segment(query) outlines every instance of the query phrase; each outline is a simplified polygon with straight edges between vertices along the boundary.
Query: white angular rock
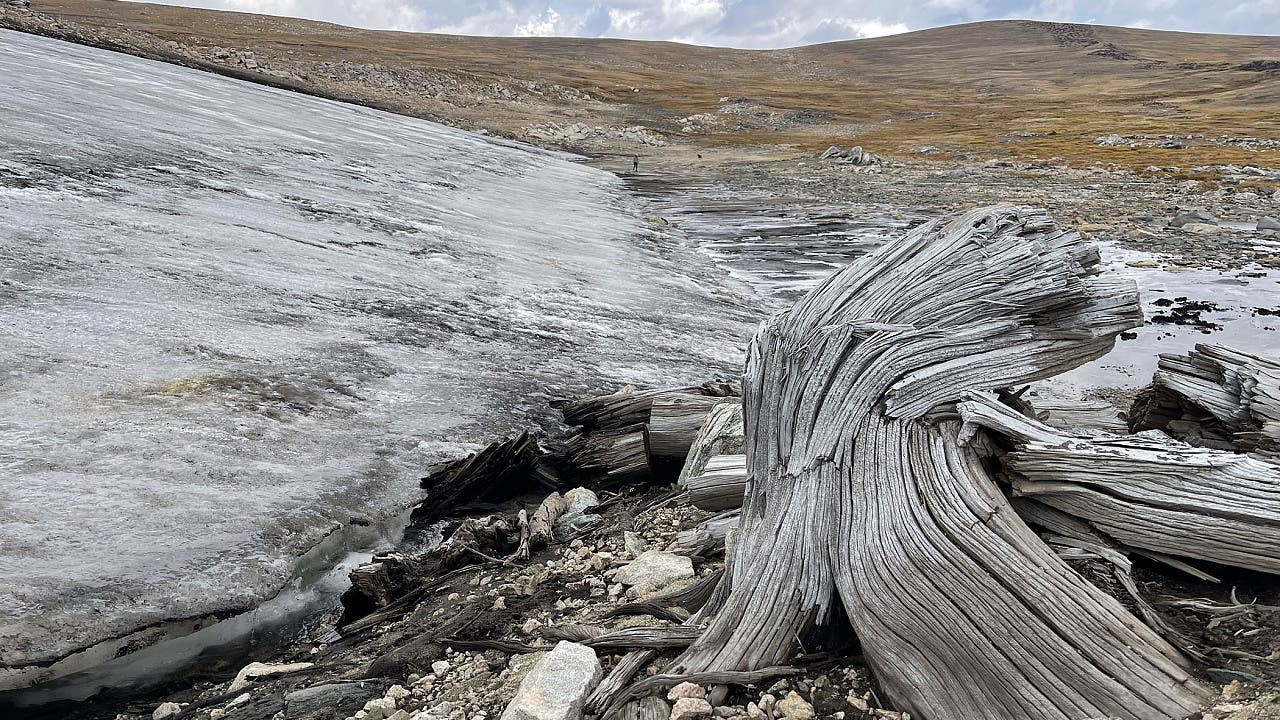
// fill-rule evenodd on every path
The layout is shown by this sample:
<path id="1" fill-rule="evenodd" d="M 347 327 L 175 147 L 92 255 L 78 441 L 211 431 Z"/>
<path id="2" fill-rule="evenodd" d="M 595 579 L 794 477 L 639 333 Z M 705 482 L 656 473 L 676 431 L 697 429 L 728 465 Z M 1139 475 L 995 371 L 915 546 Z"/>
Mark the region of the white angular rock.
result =
<path id="1" fill-rule="evenodd" d="M 689 682 L 683 682 L 671 688 L 666 697 L 670 700 L 677 700 L 683 698 L 693 698 L 706 699 L 706 690 L 700 685 Z"/>
<path id="2" fill-rule="evenodd" d="M 579 720 L 588 695 L 601 678 L 602 668 L 594 650 L 586 646 L 562 640 L 539 661 L 523 680 L 515 696 L 501 716 L 501 720 Z"/>
<path id="3" fill-rule="evenodd" d="M 598 497 L 593 491 L 582 487 L 577 487 L 566 492 L 563 497 L 567 506 L 564 514 L 568 516 L 582 513 L 586 510 L 600 504 Z"/>
<path id="4" fill-rule="evenodd" d="M 814 720 L 815 714 L 813 706 L 807 701 L 794 691 L 790 691 L 785 697 L 778 701 L 775 707 L 778 715 L 784 720 Z"/>
<path id="5" fill-rule="evenodd" d="M 365 720 L 382 720 L 389 717 L 396 712 L 396 704 L 395 700 L 385 697 L 369 700 L 364 706 Z"/>
<path id="6" fill-rule="evenodd" d="M 448 661 L 442 660 L 432 662 L 431 667 L 432 671 L 438 678 L 448 673 L 452 666 Z"/>
<path id="7" fill-rule="evenodd" d="M 314 665 L 310 663 L 271 664 L 254 662 L 247 665 L 240 670 L 231 684 L 228 688 L 228 692 L 236 692 L 248 687 L 252 680 L 307 669 Z"/>
<path id="8" fill-rule="evenodd" d="M 656 550 L 651 550 L 642 553 L 632 562 L 618 570 L 614 579 L 626 585 L 633 586 L 648 584 L 658 589 L 677 581 L 694 577 L 693 565 L 689 557 Z"/>
<path id="9" fill-rule="evenodd" d="M 181 712 L 181 706 L 173 702 L 165 702 L 160 705 L 153 711 L 152 716 L 153 720 L 163 720 L 175 716 Z"/>
<path id="10" fill-rule="evenodd" d="M 675 701 L 671 711 L 670 720 L 695 720 L 710 717 L 712 713 L 712 707 L 705 699 L 692 697 L 682 697 Z"/>

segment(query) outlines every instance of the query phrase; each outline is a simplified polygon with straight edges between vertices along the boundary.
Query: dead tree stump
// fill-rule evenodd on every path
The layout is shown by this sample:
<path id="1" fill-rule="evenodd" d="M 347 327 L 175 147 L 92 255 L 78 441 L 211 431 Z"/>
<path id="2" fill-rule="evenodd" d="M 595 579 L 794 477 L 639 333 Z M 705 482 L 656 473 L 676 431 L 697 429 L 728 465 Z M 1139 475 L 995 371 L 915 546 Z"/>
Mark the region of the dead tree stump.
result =
<path id="1" fill-rule="evenodd" d="M 1140 719 L 1182 717 L 1198 708 L 1206 690 L 1189 674 L 1187 661 L 1163 639 L 1065 564 L 1018 518 L 973 449 L 958 443 L 959 421 L 937 419 L 938 407 L 949 408 L 967 391 L 992 390 L 1051 376 L 1107 353 L 1118 333 L 1143 321 L 1133 285 L 1099 277 L 1097 250 L 1074 233 L 1060 230 L 1043 211 L 1001 205 L 926 224 L 838 272 L 789 309 L 766 321 L 751 344 L 744 381 L 745 449 L 750 478 L 723 585 L 695 620 L 712 619 L 705 633 L 677 660 L 673 673 L 754 669 L 783 664 L 808 632 L 832 619 L 834 604 L 840 601 L 882 686 L 897 706 L 916 717 L 946 720 L 1129 718 Z"/>

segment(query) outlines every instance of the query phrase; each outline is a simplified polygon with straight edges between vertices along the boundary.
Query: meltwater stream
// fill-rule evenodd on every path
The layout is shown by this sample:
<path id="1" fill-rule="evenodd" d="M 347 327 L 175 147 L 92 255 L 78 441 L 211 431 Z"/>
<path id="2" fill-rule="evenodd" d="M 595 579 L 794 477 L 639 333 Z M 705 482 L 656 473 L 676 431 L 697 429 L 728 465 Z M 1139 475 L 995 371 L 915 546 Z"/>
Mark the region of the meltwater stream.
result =
<path id="1" fill-rule="evenodd" d="M 670 232 L 649 222 L 615 177 L 556 155 L 408 118 L 266 88 L 160 63 L 0 30 L 0 619 L 0 690 L 44 682 L 83 665 L 68 660 L 126 653 L 192 629 L 177 621 L 239 614 L 278 593 L 304 552 L 353 517 L 390 517 L 417 497 L 416 478 L 428 464 L 544 419 L 546 389 L 700 382 L 713 373 L 734 373 L 760 308 Z"/>

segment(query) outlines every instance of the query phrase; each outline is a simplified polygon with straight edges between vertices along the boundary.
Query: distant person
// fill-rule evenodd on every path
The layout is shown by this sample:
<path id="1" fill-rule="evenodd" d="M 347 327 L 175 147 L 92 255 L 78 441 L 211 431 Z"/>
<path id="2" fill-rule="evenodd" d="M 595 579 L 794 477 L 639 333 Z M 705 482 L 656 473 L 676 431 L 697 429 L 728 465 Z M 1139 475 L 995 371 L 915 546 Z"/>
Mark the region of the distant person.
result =
<path id="1" fill-rule="evenodd" d="M 632 161 L 633 173 L 638 173 L 639 164 L 639 160 L 638 155 L 634 155 Z"/>

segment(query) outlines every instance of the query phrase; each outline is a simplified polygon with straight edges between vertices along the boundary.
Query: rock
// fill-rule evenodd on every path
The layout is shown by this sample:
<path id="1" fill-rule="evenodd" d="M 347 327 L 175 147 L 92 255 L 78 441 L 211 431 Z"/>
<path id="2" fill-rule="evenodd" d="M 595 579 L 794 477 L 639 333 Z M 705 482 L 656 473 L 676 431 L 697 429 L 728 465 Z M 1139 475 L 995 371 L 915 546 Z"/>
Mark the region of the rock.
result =
<path id="1" fill-rule="evenodd" d="M 290 718 L 304 717 L 323 709 L 332 714 L 346 714 L 363 706 L 365 699 L 369 693 L 369 688 L 359 683 L 351 682 L 318 685 L 288 693 L 285 697 L 286 707 L 286 715 Z"/>
<path id="2" fill-rule="evenodd" d="M 1253 192 L 1246 191 L 1235 193 L 1232 198 L 1234 202 L 1245 204 L 1256 202 L 1259 200 L 1259 195 Z"/>
<path id="3" fill-rule="evenodd" d="M 586 510 L 599 504 L 599 500 L 595 493 L 585 488 L 580 487 L 567 491 L 563 497 L 567 508 L 554 525 L 554 532 L 556 536 L 562 538 L 570 536 L 584 529 L 594 521 L 596 516 L 586 514 Z"/>
<path id="4" fill-rule="evenodd" d="M 747 717 L 751 720 L 772 720 L 756 702 L 749 702 L 746 708 Z"/>
<path id="5" fill-rule="evenodd" d="M 179 704 L 172 702 L 165 702 L 157 707 L 152 714 L 153 720 L 163 720 L 177 715 L 183 710 Z"/>
<path id="6" fill-rule="evenodd" d="M 225 709 L 231 709 L 248 703 L 252 698 L 251 693 L 243 693 L 226 704 Z"/>
<path id="7" fill-rule="evenodd" d="M 700 685 L 689 682 L 683 682 L 671 688 L 667 695 L 668 700 L 677 700 L 683 698 L 691 698 L 706 699 L 706 690 Z"/>
<path id="8" fill-rule="evenodd" d="M 673 704 L 669 720 L 693 720 L 710 717 L 712 713 L 712 707 L 705 699 L 693 697 L 682 697 Z"/>
<path id="9" fill-rule="evenodd" d="M 1219 222 L 1216 217 L 1207 211 L 1202 209 L 1180 213 L 1171 220 L 1169 224 L 1170 227 L 1180 228 L 1190 224 L 1211 224 L 1215 225 Z"/>
<path id="10" fill-rule="evenodd" d="M 643 553 L 647 548 L 647 544 L 637 533 L 630 531 L 623 532 L 623 543 L 625 551 L 634 558 Z"/>
<path id="11" fill-rule="evenodd" d="M 432 671 L 438 678 L 448 673 L 452 666 L 448 661 L 442 660 L 432 662 L 431 667 Z"/>
<path id="12" fill-rule="evenodd" d="M 387 718 L 387 720 L 406 720 L 410 717 L 409 713 L 405 710 L 401 709 L 396 711 L 396 712 Z"/>
<path id="13" fill-rule="evenodd" d="M 390 687 L 383 696 L 389 698 L 398 703 L 411 695 L 411 692 L 403 686 L 397 684 Z"/>
<path id="14" fill-rule="evenodd" d="M 677 581 L 694 577 L 692 561 L 689 557 L 655 550 L 651 550 L 642 553 L 632 562 L 618 570 L 614 579 L 626 585 L 633 586 L 648 584 L 658 589 Z"/>
<path id="15" fill-rule="evenodd" d="M 1261 231 L 1268 230 L 1280 231 L 1280 220 L 1270 216 L 1264 216 L 1257 221 L 1256 229 Z"/>
<path id="16" fill-rule="evenodd" d="M 1204 223 L 1190 223 L 1183 225 L 1179 228 L 1184 231 L 1196 234 L 1212 234 L 1220 232 L 1223 229 L 1216 224 Z"/>
<path id="17" fill-rule="evenodd" d="M 364 720 L 382 720 L 389 717 L 396 712 L 396 701 L 390 698 L 383 697 L 371 700 L 366 703 L 363 709 L 365 713 Z"/>
<path id="18" fill-rule="evenodd" d="M 313 663 L 270 664 L 258 662 L 253 662 L 241 669 L 229 687 L 227 692 L 236 692 L 250 686 L 251 680 L 303 670 L 313 667 Z"/>
<path id="19" fill-rule="evenodd" d="M 598 497 L 593 491 L 582 487 L 577 487 L 566 492 L 563 497 L 567 507 L 566 508 L 565 515 L 581 514 L 590 508 L 600 504 Z"/>
<path id="20" fill-rule="evenodd" d="M 777 702 L 775 708 L 779 716 L 785 720 L 814 720 L 815 714 L 813 706 L 807 701 L 794 691 L 790 691 L 786 696 Z"/>
<path id="21" fill-rule="evenodd" d="M 601 678 L 602 668 L 594 650 L 586 646 L 562 640 L 539 661 L 523 680 L 515 696 L 501 716 L 501 720 L 579 720 L 588 695 Z"/>

